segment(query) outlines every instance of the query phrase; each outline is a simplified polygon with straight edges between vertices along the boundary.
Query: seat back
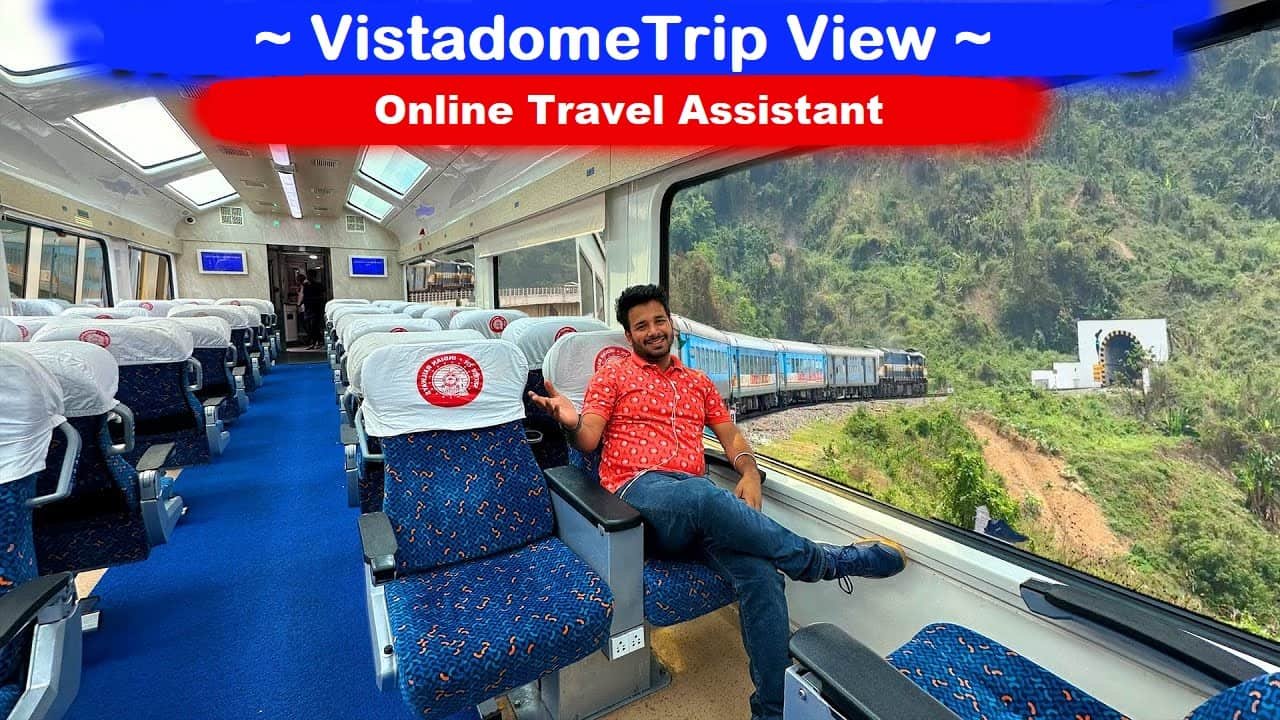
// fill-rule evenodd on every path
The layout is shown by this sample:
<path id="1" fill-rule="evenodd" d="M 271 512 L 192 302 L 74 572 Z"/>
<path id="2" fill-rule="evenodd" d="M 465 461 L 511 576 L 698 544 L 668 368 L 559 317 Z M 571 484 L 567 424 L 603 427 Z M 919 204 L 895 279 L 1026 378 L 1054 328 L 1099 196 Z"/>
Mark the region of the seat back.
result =
<path id="1" fill-rule="evenodd" d="M 410 303 L 400 310 L 401 313 L 413 318 L 420 318 L 428 310 L 434 306 L 427 303 Z"/>
<path id="2" fill-rule="evenodd" d="M 345 318 L 343 323 L 350 321 L 340 333 L 340 341 L 344 348 L 350 348 L 356 339 L 371 333 L 439 332 L 443 329 L 439 323 L 430 319 L 416 319 L 401 314 L 391 316 L 356 316 Z"/>
<path id="3" fill-rule="evenodd" d="M 333 328 L 337 341 L 345 345 L 344 341 L 351 327 L 362 321 L 381 320 L 388 320 L 394 322 L 407 322 L 412 319 L 403 314 L 395 313 L 373 314 L 352 313 L 346 314 L 334 321 Z"/>
<path id="4" fill-rule="evenodd" d="M 0 317 L 0 342 L 22 342 L 26 339 L 22 331 L 19 326 L 5 317 Z"/>
<path id="5" fill-rule="evenodd" d="M 410 304 L 409 302 L 397 300 L 378 300 L 371 303 L 371 304 L 378 307 L 385 307 L 389 309 L 394 313 L 402 313 L 404 307 Z"/>
<path id="6" fill-rule="evenodd" d="M 467 341 L 477 341 L 485 339 L 478 332 L 467 330 L 439 330 L 441 331 L 396 333 L 384 332 L 367 334 L 356 339 L 347 351 L 346 359 L 349 388 L 353 394 L 363 398 L 363 367 L 366 359 L 378 348 L 394 345 L 417 345 L 448 342 Z"/>
<path id="7" fill-rule="evenodd" d="M 252 309 L 256 311 L 262 324 L 267 327 L 274 325 L 276 317 L 276 313 L 274 305 L 268 300 L 253 298 L 224 298 L 216 301 L 215 305 L 226 305 L 243 307 Z"/>
<path id="8" fill-rule="evenodd" d="M 380 438 L 385 458 L 384 510 L 396 532 L 399 549 L 396 560 L 400 572 L 418 572 L 499 553 L 545 538 L 554 530 L 549 490 L 525 440 L 521 395 L 528 366 L 515 345 L 498 340 L 388 346 L 375 350 L 364 363 L 365 403 L 361 410 L 369 435 Z"/>
<path id="9" fill-rule="evenodd" d="M 475 309 L 471 307 L 464 307 L 449 305 L 433 305 L 421 312 L 418 317 L 434 319 L 441 324 L 444 329 L 451 329 L 451 319 L 459 313 Z"/>
<path id="10" fill-rule="evenodd" d="M 124 319 L 149 315 L 148 311 L 140 307 L 97 308 L 93 307 L 71 307 L 59 314 L 63 317 L 93 319 L 101 320 L 106 319 Z"/>
<path id="11" fill-rule="evenodd" d="M 589 383 L 594 374 L 610 363 L 631 357 L 633 351 L 623 332 L 614 330 L 604 330 L 566 334 L 558 339 L 547 352 L 542 363 L 543 377 L 550 381 L 559 393 L 569 398 L 577 409 L 582 408 Z M 569 444 L 567 448 L 567 462 L 594 476 L 599 472 L 600 450 L 584 455 Z"/>
<path id="12" fill-rule="evenodd" d="M 1280 672 L 1258 676 L 1226 690 L 1207 700 L 1187 716 L 1187 720 L 1280 720 Z"/>
<path id="13" fill-rule="evenodd" d="M 25 342 L 30 340 L 32 336 L 45 326 L 51 323 L 64 322 L 71 319 L 58 316 L 27 316 L 15 315 L 6 317 L 7 320 L 15 325 L 20 335 L 20 340 Z"/>
<path id="14" fill-rule="evenodd" d="M 149 316 L 162 318 L 168 316 L 169 311 L 176 307 L 181 307 L 184 303 L 172 300 L 129 300 L 117 303 L 116 307 L 121 308 L 140 308 L 146 311 Z"/>
<path id="15" fill-rule="evenodd" d="M 162 320 L 149 318 L 134 321 L 174 322 L 191 333 L 193 340 L 193 356 L 201 364 L 203 379 L 203 391 L 208 394 L 234 392 L 235 383 L 231 370 L 227 364 L 228 360 L 234 362 L 235 356 L 233 351 L 231 326 L 224 319 L 217 317 L 173 317 Z"/>
<path id="16" fill-rule="evenodd" d="M 325 302 L 324 311 L 327 318 L 331 311 L 339 306 L 350 305 L 367 305 L 371 303 L 367 299 L 353 298 L 336 298 Z"/>
<path id="17" fill-rule="evenodd" d="M 47 299 L 32 299 L 12 298 L 10 302 L 14 315 L 41 317 L 50 317 L 60 315 L 65 308 L 63 304 Z"/>
<path id="18" fill-rule="evenodd" d="M 453 315 L 448 325 L 449 329 L 471 329 L 480 332 L 488 338 L 500 338 L 508 325 L 516 319 L 528 317 L 526 313 L 516 310 L 488 309 L 468 309 Z"/>
<path id="19" fill-rule="evenodd" d="M 394 314 L 390 309 L 369 304 L 361 304 L 359 305 L 344 305 L 333 308 L 328 315 L 329 321 L 336 328 L 339 321 L 344 317 L 351 315 L 389 315 Z"/>

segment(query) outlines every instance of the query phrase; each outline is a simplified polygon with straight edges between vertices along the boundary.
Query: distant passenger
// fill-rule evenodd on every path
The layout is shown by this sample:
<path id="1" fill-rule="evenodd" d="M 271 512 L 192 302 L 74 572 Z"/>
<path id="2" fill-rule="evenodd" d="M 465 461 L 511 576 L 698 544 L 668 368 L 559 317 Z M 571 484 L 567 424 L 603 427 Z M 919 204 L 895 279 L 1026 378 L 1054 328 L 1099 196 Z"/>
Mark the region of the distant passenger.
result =
<path id="1" fill-rule="evenodd" d="M 704 551 L 735 589 L 739 603 L 743 638 L 756 691 L 750 701 L 753 720 L 782 719 L 785 671 L 789 664 L 788 647 L 790 629 L 782 573 L 796 581 L 814 582 L 852 576 L 883 578 L 902 572 L 907 560 L 900 546 L 885 540 L 866 541 L 842 547 L 817 543 L 795 534 L 760 512 L 762 501 L 761 477 L 753 455 L 710 379 L 703 372 L 686 367 L 671 352 L 675 335 L 665 292 L 654 284 L 627 288 L 617 301 L 616 313 L 634 354 L 605 366 L 591 378 L 581 413 L 547 381 L 548 398 L 529 395 L 568 431 L 571 443 L 586 454 L 602 446 L 600 484 L 632 505 L 645 519 L 651 540 L 663 554 L 686 555 Z M 702 434 L 706 425 L 717 435 L 740 479 L 733 493 L 718 487 L 705 476 Z"/>
<path id="2" fill-rule="evenodd" d="M 309 343 L 306 349 L 318 349 L 323 346 L 324 310 L 326 299 L 326 290 L 318 269 L 310 269 L 301 287 L 301 301 L 306 332 Z"/>

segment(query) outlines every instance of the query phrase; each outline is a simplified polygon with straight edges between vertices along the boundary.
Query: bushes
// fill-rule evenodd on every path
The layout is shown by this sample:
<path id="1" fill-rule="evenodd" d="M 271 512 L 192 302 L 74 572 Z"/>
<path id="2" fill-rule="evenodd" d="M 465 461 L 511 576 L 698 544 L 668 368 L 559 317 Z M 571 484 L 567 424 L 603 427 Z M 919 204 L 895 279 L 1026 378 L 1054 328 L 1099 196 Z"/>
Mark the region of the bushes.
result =
<path id="1" fill-rule="evenodd" d="M 1018 509 L 1001 484 L 990 476 L 985 461 L 979 452 L 959 449 L 950 452 L 947 461 L 934 466 L 934 471 L 940 481 L 942 491 L 940 512 L 942 519 L 970 530 L 974 527 L 977 507 L 986 505 L 992 517 L 1011 522 L 1018 516 Z"/>

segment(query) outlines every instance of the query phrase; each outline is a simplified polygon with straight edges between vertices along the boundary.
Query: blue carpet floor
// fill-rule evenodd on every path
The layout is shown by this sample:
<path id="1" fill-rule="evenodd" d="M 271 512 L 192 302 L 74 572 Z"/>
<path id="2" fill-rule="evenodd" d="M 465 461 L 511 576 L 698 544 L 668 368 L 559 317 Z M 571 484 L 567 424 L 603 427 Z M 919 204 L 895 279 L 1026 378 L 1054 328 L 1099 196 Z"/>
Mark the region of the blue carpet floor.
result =
<path id="1" fill-rule="evenodd" d="M 145 562 L 110 569 L 94 593 L 102 597 L 101 629 L 85 636 L 82 686 L 68 716 L 72 720 L 129 720 L 197 718 L 212 720 L 319 718 L 406 720 L 411 717 L 396 691 L 380 694 L 374 682 L 355 509 L 347 508 L 337 411 L 327 364 L 278 365 L 253 399 L 249 412 L 233 426 L 227 453 L 210 464 L 184 469 L 176 486 L 190 508 L 167 545 L 157 547 Z"/>

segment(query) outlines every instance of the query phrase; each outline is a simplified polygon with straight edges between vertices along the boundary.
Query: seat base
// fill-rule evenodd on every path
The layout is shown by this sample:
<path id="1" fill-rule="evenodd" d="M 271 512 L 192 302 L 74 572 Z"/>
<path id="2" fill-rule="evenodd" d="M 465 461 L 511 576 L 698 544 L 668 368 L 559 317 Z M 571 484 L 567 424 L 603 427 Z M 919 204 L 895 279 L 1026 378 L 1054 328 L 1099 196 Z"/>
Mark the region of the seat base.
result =
<path id="1" fill-rule="evenodd" d="M 506 698 L 516 719 L 521 720 L 557 720 L 547 702 L 547 681 L 543 680 L 541 692 L 537 682 L 523 686 L 507 694 Z M 581 717 L 581 720 L 596 720 L 668 687 L 672 680 L 671 672 L 654 656 L 650 655 L 647 687 L 624 698 Z M 562 700 L 560 717 L 575 717 Z M 589 658 L 578 664 L 590 662 Z M 579 692 L 584 688 L 576 688 Z"/>

